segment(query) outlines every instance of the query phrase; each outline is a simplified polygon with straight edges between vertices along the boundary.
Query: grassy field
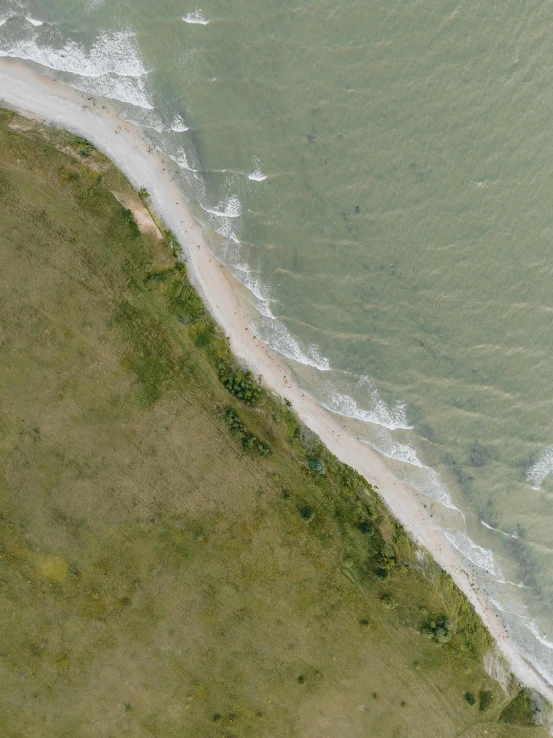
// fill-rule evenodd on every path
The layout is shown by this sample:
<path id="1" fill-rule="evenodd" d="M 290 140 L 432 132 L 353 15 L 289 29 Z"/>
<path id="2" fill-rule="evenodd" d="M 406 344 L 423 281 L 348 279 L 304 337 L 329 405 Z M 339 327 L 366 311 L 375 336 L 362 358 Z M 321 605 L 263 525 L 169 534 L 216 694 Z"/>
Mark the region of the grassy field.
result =
<path id="1" fill-rule="evenodd" d="M 337 462 L 296 419 L 285 403 L 263 390 L 237 364 L 173 255 L 171 234 L 157 230 L 140 198 L 111 164 L 84 141 L 0 111 L 0 733 L 3 738 L 159 736 L 186 738 L 414 738 L 546 736 L 544 729 L 533 725 L 537 706 L 512 680 L 507 693 L 483 671 L 482 658 L 491 647 L 488 635 L 448 576 L 416 549 L 365 482 L 349 468 Z"/>

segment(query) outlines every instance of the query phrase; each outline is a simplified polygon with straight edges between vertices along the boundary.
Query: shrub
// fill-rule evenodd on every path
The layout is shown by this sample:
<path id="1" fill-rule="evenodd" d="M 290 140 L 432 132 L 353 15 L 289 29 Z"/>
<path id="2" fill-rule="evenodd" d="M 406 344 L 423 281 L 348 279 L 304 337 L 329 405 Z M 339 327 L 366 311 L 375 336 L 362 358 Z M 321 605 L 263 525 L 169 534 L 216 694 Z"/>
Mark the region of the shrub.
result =
<path id="1" fill-rule="evenodd" d="M 378 563 L 379 567 L 383 569 L 390 570 L 394 568 L 396 564 L 396 558 L 394 550 L 390 544 L 384 544 L 381 549 L 379 553 Z"/>
<path id="2" fill-rule="evenodd" d="M 473 694 L 469 692 L 465 692 L 464 697 L 465 701 L 471 706 L 475 706 L 476 700 Z"/>
<path id="3" fill-rule="evenodd" d="M 479 711 L 485 711 L 492 704 L 493 700 L 493 693 L 490 691 L 484 690 L 479 692 L 478 696 L 479 700 Z"/>
<path id="4" fill-rule="evenodd" d="M 91 152 L 95 150 L 95 146 L 85 138 L 79 136 L 75 136 L 74 139 L 75 144 L 80 147 L 78 150 L 79 155 L 86 157 L 90 155 Z"/>
<path id="5" fill-rule="evenodd" d="M 314 512 L 313 508 L 309 505 L 305 505 L 300 508 L 300 514 L 303 520 L 307 522 L 311 521 L 312 520 L 314 516 Z"/>
<path id="6" fill-rule="evenodd" d="M 374 526 L 369 521 L 365 520 L 359 524 L 359 529 L 362 534 L 368 537 L 374 536 L 375 532 Z"/>
<path id="7" fill-rule="evenodd" d="M 448 616 L 442 615 L 433 620 L 430 621 L 421 629 L 424 636 L 432 639 L 441 644 L 448 642 L 451 638 L 451 626 Z"/>
<path id="8" fill-rule="evenodd" d="M 320 459 L 316 458 L 309 458 L 308 461 L 309 468 L 314 472 L 322 476 L 325 472 L 323 463 Z"/>
<path id="9" fill-rule="evenodd" d="M 271 453 L 269 446 L 248 430 L 240 418 L 235 409 L 231 407 L 227 407 L 224 413 L 224 419 L 233 434 L 239 437 L 245 450 L 250 450 L 263 457 Z"/>
<path id="10" fill-rule="evenodd" d="M 253 406 L 260 400 L 262 393 L 261 389 L 254 379 L 250 371 L 245 371 L 240 368 L 233 370 L 227 361 L 221 361 L 217 367 L 219 379 L 229 392 L 247 404 Z"/>

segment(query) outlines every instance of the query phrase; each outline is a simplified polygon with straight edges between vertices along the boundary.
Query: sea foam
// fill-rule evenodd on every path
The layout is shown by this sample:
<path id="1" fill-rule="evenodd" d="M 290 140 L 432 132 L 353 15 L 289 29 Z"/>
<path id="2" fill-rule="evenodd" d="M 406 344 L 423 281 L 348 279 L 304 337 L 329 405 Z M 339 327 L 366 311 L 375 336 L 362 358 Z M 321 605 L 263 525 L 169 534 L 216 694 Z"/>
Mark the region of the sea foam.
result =
<path id="1" fill-rule="evenodd" d="M 263 174 L 260 167 L 260 161 L 254 156 L 255 167 L 254 171 L 248 174 L 248 179 L 254 181 L 260 182 L 266 180 L 267 175 Z"/>
<path id="2" fill-rule="evenodd" d="M 504 579 L 491 551 L 476 544 L 465 531 L 448 529 L 444 530 L 444 534 L 447 539 L 466 559 L 479 568 L 484 570 L 496 578 Z"/>
<path id="3" fill-rule="evenodd" d="M 383 401 L 375 384 L 367 377 L 362 377 L 359 382 L 360 387 L 366 392 L 370 402 L 370 409 L 362 409 L 352 397 L 334 390 L 324 406 L 334 413 L 342 415 L 349 418 L 382 426 L 390 430 L 401 429 L 407 429 L 411 427 L 407 421 L 405 403 L 399 401 L 391 408 Z"/>
<path id="4" fill-rule="evenodd" d="M 191 24 L 207 25 L 210 22 L 204 16 L 201 9 L 197 9 L 194 13 L 188 13 L 183 19 L 184 22 Z"/>
<path id="5" fill-rule="evenodd" d="M 369 441 L 359 436 L 359 440 L 377 451 L 384 456 L 398 462 L 405 463 L 417 468 L 424 468 L 424 464 L 419 459 L 415 449 L 407 444 L 401 443 L 394 441 L 390 438 L 385 443 L 373 441 Z"/>
<path id="6" fill-rule="evenodd" d="M 526 478 L 532 485 L 533 489 L 538 490 L 540 489 L 546 477 L 553 472 L 553 446 L 549 446 L 535 464 L 530 469 L 527 473 Z"/>
<path id="7" fill-rule="evenodd" d="M 525 625 L 539 642 L 543 645 L 549 649 L 553 649 L 553 643 L 547 639 L 544 635 L 541 634 L 537 625 L 534 620 L 530 623 Z"/>
<path id="8" fill-rule="evenodd" d="M 499 529 L 495 528 L 481 520 L 481 524 L 488 529 L 492 531 L 511 538 L 516 539 L 518 538 L 518 536 L 514 534 L 510 534 L 503 531 Z"/>
<path id="9" fill-rule="evenodd" d="M 178 115 L 176 115 L 171 125 L 170 130 L 177 132 L 185 132 L 189 130 L 189 128 L 186 124 L 182 117 Z"/>
<path id="10" fill-rule="evenodd" d="M 318 347 L 313 344 L 303 347 L 280 319 L 276 317 L 271 309 L 272 300 L 268 290 L 253 273 L 249 265 L 235 261 L 228 266 L 236 278 L 250 292 L 251 298 L 250 302 L 262 318 L 252 326 L 264 343 L 281 355 L 296 362 L 325 372 L 330 370 L 330 363 L 321 353 Z M 237 244 L 241 243 L 236 238 Z"/>
<path id="11" fill-rule="evenodd" d="M 325 372 L 331 369 L 328 359 L 322 355 L 317 345 L 311 344 L 304 348 L 292 334 L 282 321 L 274 317 L 268 318 L 264 317 L 262 321 L 260 333 L 263 341 L 271 348 L 287 358 L 299 363 Z"/>
<path id="12" fill-rule="evenodd" d="M 89 50 L 79 43 L 69 40 L 57 46 L 47 43 L 41 43 L 41 30 L 35 25 L 31 36 L 8 44 L 0 37 L 0 55 L 30 61 L 49 69 L 71 75 L 69 82 L 75 88 L 149 109 L 153 107 L 146 81 L 147 71 L 142 61 L 133 34 L 122 32 L 104 33 L 97 37 Z"/>
<path id="13" fill-rule="evenodd" d="M 193 173 L 195 173 L 199 170 L 192 168 L 188 162 L 186 154 L 183 149 L 179 149 L 176 154 L 170 154 L 169 156 L 181 169 L 185 169 Z"/>
<path id="14" fill-rule="evenodd" d="M 210 208 L 206 206 L 202 206 L 204 211 L 213 215 L 224 218 L 236 218 L 240 217 L 242 210 L 242 206 L 239 198 L 234 195 L 232 195 L 226 199 L 220 202 L 216 208 Z"/>

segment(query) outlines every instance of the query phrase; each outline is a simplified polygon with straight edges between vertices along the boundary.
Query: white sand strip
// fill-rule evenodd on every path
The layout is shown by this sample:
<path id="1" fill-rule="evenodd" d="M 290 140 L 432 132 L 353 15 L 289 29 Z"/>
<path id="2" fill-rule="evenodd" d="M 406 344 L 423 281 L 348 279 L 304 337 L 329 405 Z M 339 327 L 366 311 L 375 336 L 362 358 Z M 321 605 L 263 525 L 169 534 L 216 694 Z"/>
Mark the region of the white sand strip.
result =
<path id="1" fill-rule="evenodd" d="M 407 486 L 396 480 L 381 458 L 365 444 L 349 436 L 331 414 L 318 405 L 285 377 L 286 371 L 262 342 L 254 337 L 227 278 L 227 272 L 206 247 L 201 229 L 173 181 L 174 166 L 156 151 L 137 128 L 117 117 L 104 100 L 81 93 L 11 60 L 0 59 L 0 100 L 8 107 L 28 117 L 37 118 L 87 138 L 114 162 L 137 188 L 145 186 L 150 194 L 152 206 L 186 249 L 191 277 L 215 318 L 229 337 L 234 354 L 257 375 L 262 375 L 265 384 L 291 401 L 299 418 L 319 436 L 333 454 L 363 475 L 371 484 L 375 485 L 387 506 L 409 532 L 453 578 L 481 616 L 520 682 L 538 691 L 553 704 L 553 687 L 519 654 L 504 628 L 499 617 L 455 550 Z"/>

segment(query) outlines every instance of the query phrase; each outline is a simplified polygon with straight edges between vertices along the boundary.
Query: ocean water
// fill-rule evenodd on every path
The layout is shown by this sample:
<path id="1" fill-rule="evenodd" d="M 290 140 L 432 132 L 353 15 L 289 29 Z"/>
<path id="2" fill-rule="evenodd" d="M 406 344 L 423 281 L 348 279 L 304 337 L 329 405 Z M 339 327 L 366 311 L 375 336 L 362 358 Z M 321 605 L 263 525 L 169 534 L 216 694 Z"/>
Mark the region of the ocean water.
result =
<path id="1" fill-rule="evenodd" d="M 474 4 L 464 0 L 310 0 L 202 0 L 201 6 L 185 0 L 0 0 L 0 55 L 20 59 L 80 89 L 110 98 L 177 166 L 182 187 L 214 253 L 227 264 L 239 282 L 256 334 L 277 352 L 308 393 L 335 414 L 349 430 L 386 457 L 395 474 L 413 486 L 488 593 L 521 651 L 547 679 L 553 682 L 553 212 L 549 200 L 553 187 L 553 18 L 548 5 L 534 0 Z"/>

